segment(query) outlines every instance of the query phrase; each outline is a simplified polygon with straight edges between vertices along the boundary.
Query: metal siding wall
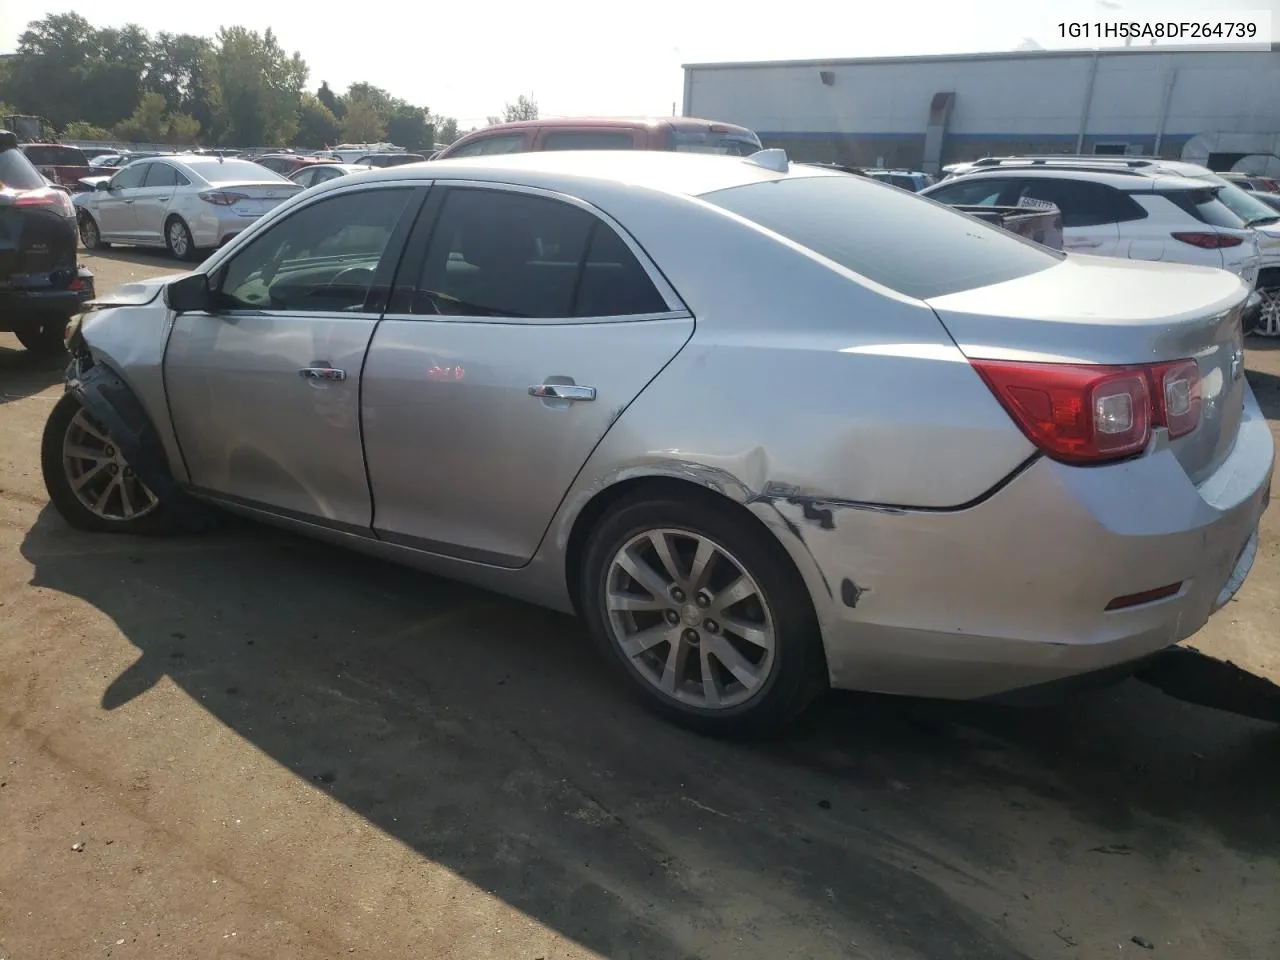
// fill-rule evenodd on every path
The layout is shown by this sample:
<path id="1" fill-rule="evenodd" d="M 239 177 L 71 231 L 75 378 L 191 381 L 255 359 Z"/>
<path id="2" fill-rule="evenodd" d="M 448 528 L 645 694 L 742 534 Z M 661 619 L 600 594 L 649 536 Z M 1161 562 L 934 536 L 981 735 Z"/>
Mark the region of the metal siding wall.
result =
<path id="1" fill-rule="evenodd" d="M 945 154 L 982 154 L 988 145 L 1007 145 L 1015 149 L 1074 149 L 1093 55 L 1084 51 L 1077 56 L 986 60 L 921 60 L 908 62 L 693 68 L 689 73 L 689 115 L 738 123 L 753 128 L 772 141 L 806 143 L 829 154 L 845 143 L 843 150 L 877 154 L 876 139 L 894 153 L 909 152 L 918 136 L 922 147 L 930 100 L 935 92 L 949 90 L 957 93 Z M 1169 69 L 1179 70 L 1164 130 L 1166 144 L 1206 131 L 1280 132 L 1280 54 L 1263 52 L 1215 53 L 1152 53 L 1099 56 L 1086 139 L 1153 141 Z M 820 83 L 819 70 L 832 70 L 836 80 L 830 88 Z"/>

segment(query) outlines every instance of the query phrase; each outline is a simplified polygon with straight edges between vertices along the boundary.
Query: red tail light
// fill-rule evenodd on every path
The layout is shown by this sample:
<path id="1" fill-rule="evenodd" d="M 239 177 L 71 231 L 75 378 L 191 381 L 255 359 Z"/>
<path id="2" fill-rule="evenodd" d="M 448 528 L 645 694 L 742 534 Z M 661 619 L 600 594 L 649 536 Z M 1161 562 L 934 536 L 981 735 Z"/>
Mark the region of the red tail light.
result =
<path id="1" fill-rule="evenodd" d="M 1098 463 L 1128 457 L 1145 449 L 1153 427 L 1165 426 L 1173 438 L 1191 432 L 1198 425 L 1201 411 L 1200 373 L 1194 360 L 1142 366 L 1104 366 L 976 360 L 972 364 L 1026 436 L 1048 456 L 1066 463 Z"/>
<path id="2" fill-rule="evenodd" d="M 1241 245 L 1243 241 L 1240 237 L 1223 234 L 1200 232 L 1173 232 L 1172 237 L 1182 242 L 1205 249 L 1217 249 L 1234 247 Z"/>
<path id="3" fill-rule="evenodd" d="M 248 195 L 226 191 L 214 191 L 202 191 L 199 196 L 202 200 L 218 206 L 231 206 L 240 201 L 249 199 Z"/>
<path id="4" fill-rule="evenodd" d="M 55 188 L 50 187 L 22 193 L 16 196 L 12 204 L 17 207 L 43 207 L 48 208 L 65 217 L 72 217 L 76 216 L 74 207 L 68 194 Z"/>

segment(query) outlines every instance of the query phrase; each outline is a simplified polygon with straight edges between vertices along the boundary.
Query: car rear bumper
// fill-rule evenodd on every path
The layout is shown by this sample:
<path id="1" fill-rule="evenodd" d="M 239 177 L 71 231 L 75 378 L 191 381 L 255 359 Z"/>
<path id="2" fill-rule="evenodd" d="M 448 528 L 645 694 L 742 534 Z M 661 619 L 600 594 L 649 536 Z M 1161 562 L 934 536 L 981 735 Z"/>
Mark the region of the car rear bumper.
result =
<path id="1" fill-rule="evenodd" d="M 1163 442 L 1140 459 L 1103 467 L 1077 468 L 1038 457 L 995 493 L 975 505 L 952 511 L 920 511 L 838 504 L 759 505 L 762 520 L 773 510 L 786 516 L 779 533 L 806 575 L 818 608 L 833 686 L 853 689 L 944 698 L 988 697 L 1088 674 L 1140 660 L 1195 633 L 1237 590 L 1252 566 L 1260 517 L 1268 504 L 1275 442 L 1251 392 L 1246 391 L 1244 414 L 1234 451 L 1213 475 L 1196 487 Z M 1179 583 L 1173 596 L 1108 611 L 1112 601 Z"/>
<path id="2" fill-rule="evenodd" d="M 95 284 L 93 274 L 86 268 L 78 267 L 76 282 L 70 286 L 42 286 L 0 287 L 0 330 L 12 330 L 12 322 L 38 317 L 71 317 L 80 311 L 86 303 L 95 297 Z"/>

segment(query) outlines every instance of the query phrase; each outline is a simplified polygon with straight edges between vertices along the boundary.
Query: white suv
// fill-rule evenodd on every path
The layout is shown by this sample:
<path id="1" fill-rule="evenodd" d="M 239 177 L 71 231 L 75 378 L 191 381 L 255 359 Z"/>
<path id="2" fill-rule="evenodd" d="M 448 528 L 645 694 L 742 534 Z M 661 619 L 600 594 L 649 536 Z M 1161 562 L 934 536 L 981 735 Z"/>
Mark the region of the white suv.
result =
<path id="1" fill-rule="evenodd" d="M 1025 156 L 986 159 L 955 167 L 950 178 L 922 193 L 944 203 L 1013 204 L 1022 196 L 1054 201 L 1062 211 L 1065 250 L 1092 254 L 1219 266 L 1235 273 L 1257 288 L 1262 304 L 1258 334 L 1280 336 L 1280 214 L 1206 167 L 1184 162 L 1147 157 L 1107 156 Z"/>

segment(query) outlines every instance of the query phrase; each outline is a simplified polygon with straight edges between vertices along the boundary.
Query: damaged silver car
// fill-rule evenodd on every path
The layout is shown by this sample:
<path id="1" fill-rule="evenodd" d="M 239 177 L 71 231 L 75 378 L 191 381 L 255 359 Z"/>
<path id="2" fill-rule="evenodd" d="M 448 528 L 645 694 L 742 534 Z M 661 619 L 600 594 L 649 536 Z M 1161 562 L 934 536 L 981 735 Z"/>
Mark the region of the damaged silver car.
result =
<path id="1" fill-rule="evenodd" d="M 1197 631 L 1249 573 L 1274 464 L 1273 438 L 1244 377 L 1240 322 L 1248 288 L 1225 270 L 1062 255 L 906 191 L 762 152 L 747 158 L 651 153 L 554 152 L 433 162 L 332 181 L 289 199 L 186 276 L 127 285 L 68 332 L 74 367 L 44 434 L 43 468 L 51 500 L 72 526 L 105 532 L 160 533 L 202 525 L 219 507 L 580 616 L 633 690 L 667 716 L 706 732 L 757 733 L 781 727 L 828 687 L 957 698 L 986 698 L 1125 669 Z"/>

